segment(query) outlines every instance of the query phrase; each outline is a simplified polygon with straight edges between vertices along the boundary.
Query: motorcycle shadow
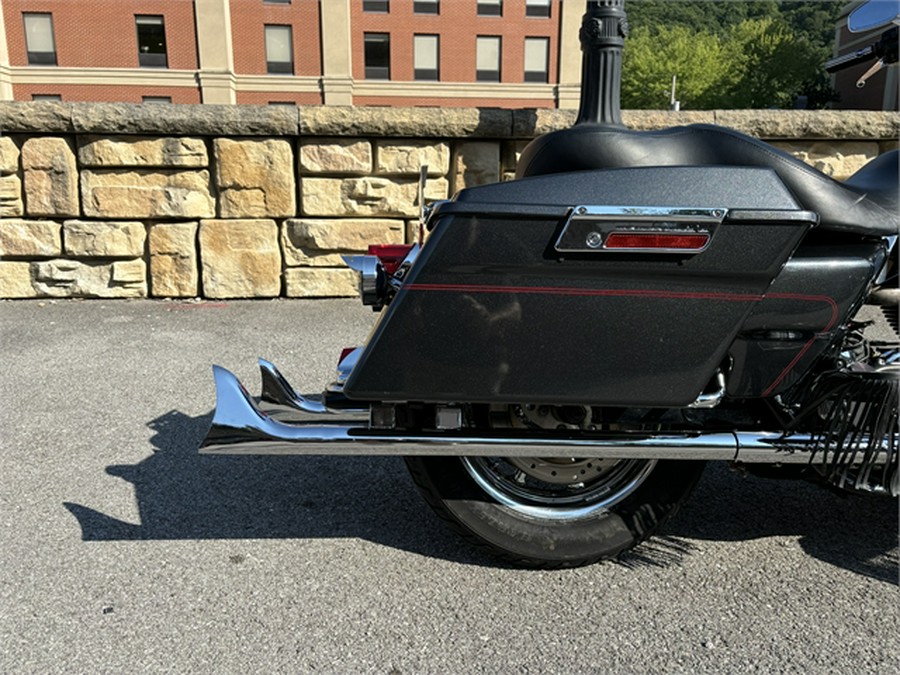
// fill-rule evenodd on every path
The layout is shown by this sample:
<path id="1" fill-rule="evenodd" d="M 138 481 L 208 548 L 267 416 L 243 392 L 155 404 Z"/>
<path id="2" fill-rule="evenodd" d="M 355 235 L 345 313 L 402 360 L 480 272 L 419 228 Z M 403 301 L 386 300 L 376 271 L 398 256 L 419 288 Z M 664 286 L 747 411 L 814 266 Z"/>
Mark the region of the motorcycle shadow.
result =
<path id="1" fill-rule="evenodd" d="M 798 544 L 808 555 L 841 568 L 872 578 L 899 585 L 900 552 L 898 548 L 898 500 L 879 495 L 843 493 L 818 483 L 795 479 L 764 478 L 745 474 L 721 462 L 709 463 L 696 489 L 682 510 L 666 527 L 666 536 L 711 541 L 743 541 L 771 537 L 796 538 Z"/>
<path id="2" fill-rule="evenodd" d="M 358 538 L 427 556 L 475 564 L 494 565 L 492 560 L 464 543 L 438 521 L 416 491 L 401 458 L 362 456 L 202 456 L 196 451 L 211 422 L 212 413 L 195 418 L 174 410 L 149 422 L 153 453 L 135 465 L 108 465 L 106 473 L 132 483 L 140 524 L 127 523 L 84 505 L 67 502 L 63 505 L 78 519 L 84 541 L 153 540 Z"/>
<path id="3" fill-rule="evenodd" d="M 499 566 L 497 562 L 467 544 L 433 514 L 417 492 L 400 457 L 269 457 L 202 456 L 196 450 L 209 424 L 211 414 L 195 418 L 174 410 L 150 422 L 154 453 L 135 465 L 111 465 L 106 473 L 133 483 L 141 524 L 126 523 L 82 504 L 64 503 L 80 524 L 84 541 L 279 538 L 358 538 L 412 553 L 474 565 Z M 656 537 L 617 561 L 625 567 L 678 565 L 698 548 L 697 540 L 738 541 L 777 536 L 797 536 L 803 549 L 812 557 L 870 577 L 897 584 L 897 501 L 864 495 L 842 496 L 805 482 L 745 477 L 719 463 L 710 464 L 687 505 Z"/>

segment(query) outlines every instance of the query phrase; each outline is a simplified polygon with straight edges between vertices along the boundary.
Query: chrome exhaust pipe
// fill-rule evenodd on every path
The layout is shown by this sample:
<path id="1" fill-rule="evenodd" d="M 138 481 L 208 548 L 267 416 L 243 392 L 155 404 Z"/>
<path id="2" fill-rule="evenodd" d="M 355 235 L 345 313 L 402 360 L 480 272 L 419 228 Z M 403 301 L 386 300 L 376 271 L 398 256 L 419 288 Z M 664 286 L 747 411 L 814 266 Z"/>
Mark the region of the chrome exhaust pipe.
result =
<path id="1" fill-rule="evenodd" d="M 625 433 L 587 438 L 559 432 L 521 433 L 514 430 L 500 430 L 495 434 L 468 435 L 465 430 L 425 432 L 402 436 L 394 430 L 372 429 L 355 414 L 336 410 L 320 411 L 306 399 L 297 395 L 276 368 L 267 362 L 261 362 L 262 372 L 266 373 L 268 392 L 264 400 L 277 399 L 277 405 L 290 407 L 296 413 L 283 422 L 278 411 L 265 410 L 256 403 L 236 377 L 224 368 L 213 366 L 217 403 L 211 427 L 200 448 L 202 454 L 247 455 L 421 455 L 562 457 L 591 456 L 613 459 L 652 459 L 719 460 L 774 463 L 809 463 L 812 445 L 810 437 L 743 432 L 680 434 L 653 436 Z"/>
<path id="2" fill-rule="evenodd" d="M 287 380 L 280 372 L 275 365 L 265 359 L 259 358 L 258 362 L 262 383 L 261 400 L 271 404 L 282 406 L 303 412 L 314 414 L 326 414 L 328 410 L 324 403 L 311 400 L 297 394 Z"/>

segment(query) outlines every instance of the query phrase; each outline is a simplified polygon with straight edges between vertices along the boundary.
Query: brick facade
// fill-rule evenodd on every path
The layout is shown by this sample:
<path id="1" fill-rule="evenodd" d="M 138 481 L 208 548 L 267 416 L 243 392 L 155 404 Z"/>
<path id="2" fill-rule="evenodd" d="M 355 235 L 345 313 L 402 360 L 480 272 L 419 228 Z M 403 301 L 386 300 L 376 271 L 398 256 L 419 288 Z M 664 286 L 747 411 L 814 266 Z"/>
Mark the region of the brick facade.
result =
<path id="1" fill-rule="evenodd" d="M 475 82 L 476 36 L 496 36 L 502 38 L 501 83 L 522 83 L 524 79 L 524 41 L 527 36 L 549 38 L 548 82 L 552 84 L 556 82 L 560 6 L 554 2 L 551 6 L 551 16 L 547 18 L 526 17 L 524 0 L 518 2 L 508 1 L 503 4 L 503 16 L 477 16 L 477 2 L 446 0 L 440 4 L 440 16 L 415 14 L 412 0 L 392 0 L 390 13 L 371 13 L 362 11 L 362 2 L 353 2 L 351 16 L 354 29 L 352 35 L 353 77 L 358 80 L 364 80 L 363 36 L 365 32 L 389 33 L 391 37 L 391 79 L 402 81 L 414 81 L 413 64 L 413 36 L 417 34 L 432 34 L 440 36 L 440 80 L 451 82 Z"/>
<path id="2" fill-rule="evenodd" d="M 267 74 L 264 37 L 264 25 L 286 25 L 292 28 L 294 74 L 300 76 L 320 76 L 322 72 L 319 2 L 293 2 L 289 4 L 276 4 L 266 3 L 261 0 L 230 0 L 232 34 L 235 47 L 234 52 L 235 74 L 263 75 Z"/>
<path id="3" fill-rule="evenodd" d="M 391 0 L 389 13 L 363 12 L 363 0 L 292 0 L 288 2 L 256 0 L 4 0 L 1 9 L 8 54 L 4 54 L 0 38 L 0 99 L 31 100 L 33 96 L 57 95 L 64 101 L 141 102 L 144 96 L 170 96 L 173 103 L 213 102 L 264 104 L 268 103 L 436 106 L 556 107 L 562 98 L 556 87 L 560 80 L 560 29 L 563 10 L 562 0 L 552 0 L 550 17 L 526 17 L 525 0 L 505 0 L 502 17 L 477 16 L 476 0 L 442 0 L 438 16 L 415 14 L 413 0 Z M 51 13 L 57 65 L 40 66 L 28 64 L 22 13 Z M 167 67 L 159 69 L 139 66 L 135 14 L 164 17 Z M 385 32 L 391 35 L 391 81 L 366 80 L 363 45 L 365 32 Z M 265 25 L 291 27 L 293 72 L 273 76 L 267 72 L 265 34 Z M 440 36 L 439 82 L 415 82 L 412 39 L 417 33 Z M 502 38 L 501 82 L 477 84 L 475 75 L 476 35 L 497 36 Z M 547 82 L 524 84 L 524 46 L 526 37 L 548 39 Z M 566 49 L 578 51 L 577 25 Z M 324 61 L 328 53 L 334 61 L 330 67 Z M 182 78 L 173 83 L 173 73 L 182 73 Z M 215 64 L 203 64 L 204 54 Z M 338 93 L 329 97 L 329 87 Z"/>

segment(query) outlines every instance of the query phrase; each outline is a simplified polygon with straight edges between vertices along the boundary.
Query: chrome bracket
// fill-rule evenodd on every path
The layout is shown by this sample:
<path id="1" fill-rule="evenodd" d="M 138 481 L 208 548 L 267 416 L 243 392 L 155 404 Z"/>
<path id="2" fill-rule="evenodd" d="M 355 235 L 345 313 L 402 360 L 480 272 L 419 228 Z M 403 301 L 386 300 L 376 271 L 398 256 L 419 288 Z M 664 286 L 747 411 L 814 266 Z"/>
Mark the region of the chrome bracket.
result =
<path id="1" fill-rule="evenodd" d="M 716 230 L 729 212 L 724 208 L 707 208 L 580 205 L 573 207 L 554 248 L 559 253 L 618 253 L 627 252 L 696 254 L 707 248 Z M 648 247 L 611 245 L 610 235 L 622 236 L 635 235 L 639 237 L 649 235 L 659 235 L 671 238 L 692 237 L 695 244 L 688 248 L 657 246 Z"/>

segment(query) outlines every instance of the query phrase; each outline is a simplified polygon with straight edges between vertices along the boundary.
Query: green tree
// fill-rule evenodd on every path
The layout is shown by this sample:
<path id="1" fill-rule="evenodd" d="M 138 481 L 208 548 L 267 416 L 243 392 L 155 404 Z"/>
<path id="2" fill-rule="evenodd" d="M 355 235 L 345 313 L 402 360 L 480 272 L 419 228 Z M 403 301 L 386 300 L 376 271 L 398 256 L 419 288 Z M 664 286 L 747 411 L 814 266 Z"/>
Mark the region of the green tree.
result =
<path id="1" fill-rule="evenodd" d="M 831 55 L 834 30 L 844 0 L 787 1 L 779 0 L 718 0 L 627 0 L 626 7 L 636 40 L 626 42 L 623 99 L 624 106 L 659 107 L 668 105 L 668 96 L 660 98 L 658 78 L 665 79 L 667 91 L 673 73 L 679 76 L 678 97 L 685 108 L 792 106 L 797 95 L 806 95 L 811 107 L 821 107 L 834 97 L 830 81 L 822 66 Z M 691 41 L 709 52 L 709 38 L 718 39 L 718 57 L 730 63 L 700 63 L 683 57 L 683 43 L 669 49 L 666 41 L 674 39 L 684 43 L 684 33 L 673 32 L 678 27 L 691 32 Z M 646 85 L 651 91 L 642 92 L 641 76 L 656 78 Z M 669 52 L 676 52 L 680 57 L 672 63 L 666 62 Z M 716 86 L 709 84 L 709 79 L 717 74 Z M 700 83 L 706 83 L 702 93 L 697 90 Z M 635 53 L 628 55 L 633 45 Z"/>
<path id="2" fill-rule="evenodd" d="M 819 65 L 819 57 L 806 36 L 797 36 L 783 20 L 772 18 L 746 20 L 732 27 L 724 41 L 725 58 L 731 61 L 740 73 L 722 100 L 727 107 L 745 108 L 792 107 L 795 97 L 802 93 L 805 85 Z"/>
<path id="3" fill-rule="evenodd" d="M 728 59 L 720 39 L 710 32 L 695 32 L 686 27 L 677 25 L 672 27 L 660 26 L 653 29 L 642 27 L 635 28 L 626 43 L 623 60 L 622 105 L 626 108 L 667 108 L 669 103 L 672 76 L 677 76 L 677 96 L 685 109 L 705 109 L 719 106 L 723 93 L 731 90 L 737 75 L 735 67 Z"/>

